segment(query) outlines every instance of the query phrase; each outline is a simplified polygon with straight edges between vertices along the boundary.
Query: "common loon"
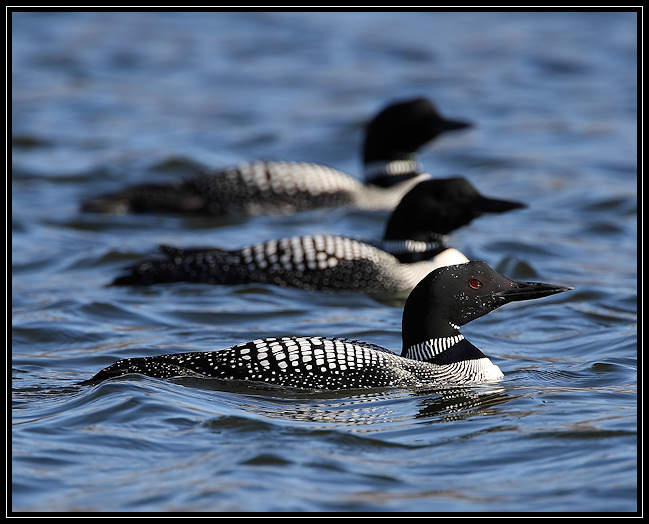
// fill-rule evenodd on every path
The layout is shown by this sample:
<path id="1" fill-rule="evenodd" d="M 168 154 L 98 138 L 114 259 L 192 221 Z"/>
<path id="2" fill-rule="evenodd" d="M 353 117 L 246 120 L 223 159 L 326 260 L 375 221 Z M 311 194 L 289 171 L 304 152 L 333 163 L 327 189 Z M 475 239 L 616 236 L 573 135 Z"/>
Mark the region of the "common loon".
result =
<path id="1" fill-rule="evenodd" d="M 370 210 L 393 210 L 404 194 L 418 182 L 431 176 L 424 173 L 415 156 L 418 149 L 444 132 L 471 127 L 470 123 L 443 117 L 428 99 L 418 98 L 389 105 L 370 122 L 366 131 L 363 153 L 365 183 L 354 177 L 325 165 L 306 162 L 272 161 L 257 161 L 223 169 L 212 173 L 197 174 L 177 183 L 159 184 L 152 183 L 129 187 L 117 192 L 89 200 L 82 204 L 82 211 L 123 213 L 130 212 L 172 212 L 223 215 L 250 215 L 287 214 L 319 208 L 337 207 L 347 205 Z"/>
<path id="2" fill-rule="evenodd" d="M 499 380 L 504 374 L 480 350 L 463 337 L 459 330 L 461 326 L 509 302 L 539 298 L 566 291 L 573 288 L 551 284 L 511 281 L 479 260 L 463 264 L 443 267 L 430 273 L 414 289 L 405 302 L 402 324 L 402 351 L 400 356 L 382 347 L 356 340 L 303 336 L 295 336 L 259 339 L 216 351 L 183 353 L 123 359 L 105 368 L 82 384 L 90 384 L 130 373 L 136 373 L 161 378 L 185 376 L 261 382 L 286 387 L 314 389 L 331 389 L 389 387 L 420 387 L 437 383 L 463 384 Z"/>
<path id="3" fill-rule="evenodd" d="M 241 284 L 253 282 L 316 291 L 359 291 L 374 295 L 395 298 L 408 292 L 429 272 L 440 266 L 468 262 L 468 258 L 457 250 L 445 246 L 444 236 L 485 213 L 506 211 L 523 207 L 521 203 L 485 197 L 479 193 L 469 181 L 460 176 L 446 179 L 431 179 L 418 183 L 402 200 L 388 219 L 382 241 L 370 242 L 334 235 L 297 236 L 267 241 L 232 250 L 217 248 L 197 248 L 189 249 L 161 246 L 166 258 L 148 260 L 128 268 L 129 273 L 114 280 L 112 285 L 145 285 L 183 281 L 216 284 Z"/>

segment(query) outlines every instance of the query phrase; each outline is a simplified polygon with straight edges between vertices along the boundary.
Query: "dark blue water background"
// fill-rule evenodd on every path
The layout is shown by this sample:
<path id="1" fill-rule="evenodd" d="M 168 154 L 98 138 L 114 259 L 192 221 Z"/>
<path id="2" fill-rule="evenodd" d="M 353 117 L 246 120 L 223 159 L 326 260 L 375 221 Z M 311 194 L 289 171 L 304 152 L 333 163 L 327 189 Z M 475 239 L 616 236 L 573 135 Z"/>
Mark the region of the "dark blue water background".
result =
<path id="1" fill-rule="evenodd" d="M 635 511 L 637 491 L 637 16 L 633 13 L 15 13 L 12 19 L 12 508 L 16 511 Z M 216 349 L 259 337 L 288 334 L 358 337 L 400 351 L 401 310 L 358 295 L 330 296 L 259 286 L 223 287 L 183 284 L 138 289 L 105 287 L 122 267 L 154 253 L 156 244 L 237 246 L 274 237 L 321 232 L 378 237 L 387 215 L 339 210 L 237 221 L 192 217 L 82 214 L 80 201 L 137 182 L 175 179 L 201 167 L 218 167 L 260 158 L 319 161 L 361 176 L 359 152 L 364 122 L 388 101 L 415 95 L 431 97 L 445 115 L 473 120 L 473 130 L 446 136 L 421 153 L 426 168 L 435 176 L 465 175 L 485 194 L 528 202 L 529 209 L 481 219 L 451 236 L 451 245 L 515 278 L 574 285 L 575 291 L 542 300 L 508 305 L 462 329 L 507 374 L 502 383 L 441 391 L 375 390 L 364 392 L 302 393 L 229 387 L 206 380 L 162 380 L 133 376 L 90 387 L 76 385 L 118 358 L 179 351 Z"/>

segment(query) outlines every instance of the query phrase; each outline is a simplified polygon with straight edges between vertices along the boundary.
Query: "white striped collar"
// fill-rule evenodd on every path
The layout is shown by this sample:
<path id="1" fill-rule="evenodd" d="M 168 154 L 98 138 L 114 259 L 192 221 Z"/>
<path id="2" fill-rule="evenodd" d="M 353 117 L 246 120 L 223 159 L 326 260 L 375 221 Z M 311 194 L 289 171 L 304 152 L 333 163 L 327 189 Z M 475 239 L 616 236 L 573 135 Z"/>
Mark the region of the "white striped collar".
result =
<path id="1" fill-rule="evenodd" d="M 464 336 L 459 332 L 455 335 L 447 337 L 442 337 L 429 340 L 416 344 L 408 348 L 405 356 L 414 360 L 427 361 L 449 349 L 464 339 Z"/>
<path id="2" fill-rule="evenodd" d="M 437 239 L 429 241 L 418 241 L 409 239 L 397 240 L 382 240 L 374 244 L 378 247 L 393 254 L 420 253 L 424 253 L 430 251 L 438 251 L 445 247 L 447 236 L 439 234 Z"/>
<path id="3" fill-rule="evenodd" d="M 412 173 L 418 174 L 423 171 L 423 165 L 417 160 L 408 159 L 408 160 L 377 161 L 368 163 L 364 167 L 364 174 L 365 180 L 369 182 L 374 178 L 381 176 L 395 176 L 404 175 Z"/>

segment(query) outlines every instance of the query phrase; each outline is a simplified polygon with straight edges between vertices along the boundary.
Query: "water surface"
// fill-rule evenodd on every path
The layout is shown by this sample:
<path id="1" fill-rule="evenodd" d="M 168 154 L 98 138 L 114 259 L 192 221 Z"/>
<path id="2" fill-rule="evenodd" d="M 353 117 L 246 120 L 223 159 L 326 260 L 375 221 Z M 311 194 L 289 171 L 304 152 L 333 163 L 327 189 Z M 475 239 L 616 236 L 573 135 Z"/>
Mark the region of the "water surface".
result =
<path id="1" fill-rule="evenodd" d="M 632 13 L 92 13 L 16 13 L 12 15 L 12 510 L 19 512 L 173 511 L 632 512 L 637 505 L 637 19 Z M 432 98 L 445 115 L 474 121 L 474 129 L 444 137 L 423 151 L 420 159 L 434 176 L 464 175 L 486 194 L 529 203 L 526 210 L 481 219 L 451 236 L 451 245 L 515 278 L 574 285 L 573 292 L 505 307 L 464 327 L 462 332 L 505 371 L 504 381 L 478 387 L 425 391 L 395 389 L 320 393 L 248 388 L 200 379 L 160 380 L 133 375 L 87 388 L 77 384 L 118 358 L 220 348 L 259 337 L 293 334 L 356 337 L 400 351 L 401 310 L 361 296 L 316 294 L 259 286 L 218 287 L 183 283 L 139 289 L 106 287 L 122 268 L 154 253 L 156 244 L 237 246 L 274 237 L 321 232 L 380 236 L 387 215 L 336 210 L 237 221 L 201 217 L 82 214 L 80 201 L 137 182 L 175 179 L 199 169 L 263 158 L 319 161 L 361 176 L 359 152 L 364 122 L 390 100 L 421 95 Z"/>

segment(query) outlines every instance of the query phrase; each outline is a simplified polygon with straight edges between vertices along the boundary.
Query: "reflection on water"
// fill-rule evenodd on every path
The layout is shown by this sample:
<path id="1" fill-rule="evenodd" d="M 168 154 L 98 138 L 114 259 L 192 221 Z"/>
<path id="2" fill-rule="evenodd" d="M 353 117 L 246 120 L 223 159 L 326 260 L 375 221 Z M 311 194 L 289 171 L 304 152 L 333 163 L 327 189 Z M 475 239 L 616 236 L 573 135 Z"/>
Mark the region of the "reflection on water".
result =
<path id="1" fill-rule="evenodd" d="M 349 432 L 360 433 L 394 429 L 409 425 L 413 419 L 429 419 L 433 422 L 446 422 L 474 416 L 494 414 L 496 406 L 508 401 L 511 394 L 497 384 L 468 387 L 458 387 L 428 390 L 410 391 L 398 389 L 356 390 L 336 392 L 319 392 L 285 389 L 269 386 L 211 379 L 184 377 L 172 380 L 176 383 L 209 391 L 227 391 L 238 394 L 238 406 L 254 417 L 260 416 L 272 420 L 307 422 L 310 429 L 344 429 Z"/>

